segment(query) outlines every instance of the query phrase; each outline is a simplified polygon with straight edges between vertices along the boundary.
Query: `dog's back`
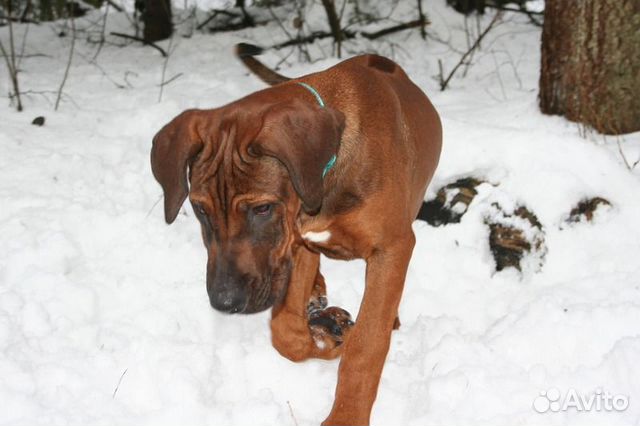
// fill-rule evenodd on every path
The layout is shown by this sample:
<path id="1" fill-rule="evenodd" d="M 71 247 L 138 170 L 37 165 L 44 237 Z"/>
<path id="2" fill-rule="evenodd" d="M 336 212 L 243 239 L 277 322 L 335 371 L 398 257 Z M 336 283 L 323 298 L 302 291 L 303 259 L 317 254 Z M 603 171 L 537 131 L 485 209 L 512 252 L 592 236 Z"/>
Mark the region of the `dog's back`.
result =
<path id="1" fill-rule="evenodd" d="M 347 123 L 338 160 L 349 165 L 347 181 L 360 182 L 360 176 L 367 176 L 367 181 L 360 184 L 348 190 L 364 199 L 372 192 L 388 192 L 398 205 L 406 205 L 407 209 L 398 210 L 409 223 L 414 220 L 422 203 L 427 186 L 437 166 L 441 149 L 442 129 L 438 114 L 426 95 L 410 79 L 402 68 L 392 60 L 375 54 L 365 54 L 341 62 L 323 71 L 292 79 L 275 72 L 252 56 L 262 54 L 262 48 L 247 44 L 238 44 L 235 53 L 250 71 L 276 89 L 289 83 L 305 82 L 318 89 L 331 106 L 343 112 Z M 330 196 L 325 202 L 329 207 L 333 204 Z M 396 191 L 398 187 L 408 188 L 406 192 Z M 372 164 L 376 165 L 377 170 L 370 170 Z M 368 157 L 373 161 L 362 161 Z"/>

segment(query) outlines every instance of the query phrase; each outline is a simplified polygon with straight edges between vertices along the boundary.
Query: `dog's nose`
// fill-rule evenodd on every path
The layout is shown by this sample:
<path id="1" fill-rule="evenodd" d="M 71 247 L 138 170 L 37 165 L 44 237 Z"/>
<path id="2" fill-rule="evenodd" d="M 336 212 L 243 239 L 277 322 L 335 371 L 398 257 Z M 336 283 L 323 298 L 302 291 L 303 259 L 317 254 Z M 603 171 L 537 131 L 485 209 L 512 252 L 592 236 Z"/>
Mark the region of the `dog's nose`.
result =
<path id="1" fill-rule="evenodd" d="M 211 295 L 210 296 L 210 303 L 213 308 L 219 311 L 229 313 L 239 313 L 244 309 L 245 305 L 245 299 L 241 295 L 234 291 L 226 291 L 218 291 Z"/>

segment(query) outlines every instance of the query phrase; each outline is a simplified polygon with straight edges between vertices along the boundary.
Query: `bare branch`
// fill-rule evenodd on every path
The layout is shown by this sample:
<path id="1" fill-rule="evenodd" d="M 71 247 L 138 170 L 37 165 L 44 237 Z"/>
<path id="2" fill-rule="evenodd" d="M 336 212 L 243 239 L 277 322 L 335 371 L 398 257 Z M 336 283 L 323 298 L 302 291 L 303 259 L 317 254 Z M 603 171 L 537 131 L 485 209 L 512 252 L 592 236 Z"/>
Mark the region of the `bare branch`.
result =
<path id="1" fill-rule="evenodd" d="M 343 30 L 342 32 L 344 39 L 352 39 L 359 35 L 370 40 L 373 40 L 387 35 L 396 32 L 421 26 L 424 22 L 419 19 L 409 22 L 403 23 L 374 32 L 355 32 Z M 295 39 L 290 40 L 270 46 L 272 48 L 277 49 L 297 45 L 311 43 L 318 39 L 322 39 L 332 37 L 334 33 L 320 32 L 314 32 L 309 35 Z"/>
<path id="2" fill-rule="evenodd" d="M 75 46 L 76 33 L 75 20 L 72 13 L 69 13 L 70 17 L 71 27 L 72 31 L 71 36 L 72 36 L 70 49 L 67 63 L 63 77 L 63 79 L 58 90 L 54 110 L 57 112 L 61 98 L 61 95 L 65 84 L 68 77 L 70 68 L 73 58 Z"/>
<path id="3" fill-rule="evenodd" d="M 183 73 L 178 73 L 160 84 L 163 86 L 169 85 L 171 83 L 184 75 Z"/>
<path id="4" fill-rule="evenodd" d="M 110 35 L 114 36 L 128 39 L 141 42 L 145 45 L 151 46 L 160 52 L 162 56 L 166 58 L 167 54 L 163 48 L 152 42 L 148 42 L 144 40 L 145 39 L 139 37 L 121 33 L 117 32 L 111 32 Z"/>
<path id="5" fill-rule="evenodd" d="M 235 13 L 223 10 L 220 10 L 214 9 L 210 16 L 204 21 L 196 27 L 199 31 L 200 30 L 207 24 L 217 16 L 220 14 L 225 14 L 229 16 L 236 17 L 240 16 L 236 14 Z"/>
<path id="6" fill-rule="evenodd" d="M 35 53 L 33 54 L 29 54 L 17 55 L 15 56 L 19 59 L 26 58 L 43 57 L 47 58 L 51 58 L 51 56 L 46 54 L 39 53 Z M 5 56 L 3 52 L 0 56 L 5 57 Z"/>
<path id="7" fill-rule="evenodd" d="M 106 38 L 106 26 L 109 9 L 109 6 L 112 5 L 112 2 L 107 2 L 103 16 L 102 21 L 101 31 L 99 43 L 98 47 L 91 61 L 94 62 L 96 61 L 104 45 Z"/>
<path id="8" fill-rule="evenodd" d="M 118 391 L 124 377 L 128 370 L 128 368 L 126 368 L 121 375 L 115 388 L 112 395 L 112 399 L 115 399 L 115 397 Z"/>
<path id="9" fill-rule="evenodd" d="M 502 12 L 498 12 L 487 27 L 478 37 L 473 44 L 461 58 L 460 60 L 445 79 L 440 84 L 441 91 L 444 91 L 447 87 L 449 82 L 457 70 L 464 64 L 466 59 L 479 47 L 482 40 L 489 32 L 500 19 L 502 16 Z"/>
<path id="10" fill-rule="evenodd" d="M 169 45 L 168 47 L 169 55 L 166 56 L 163 64 L 162 71 L 160 87 L 159 93 L 158 102 L 161 102 L 164 88 L 164 86 L 169 83 L 165 83 L 165 80 L 166 70 L 170 56 L 173 42 L 173 36 L 171 36 L 169 40 Z M 176 79 L 175 75 L 171 80 Z"/>
<path id="11" fill-rule="evenodd" d="M 295 426 L 298 426 L 298 423 L 294 415 L 292 407 L 289 401 L 287 401 L 287 404 L 289 408 L 290 414 L 294 423 Z"/>
<path id="12" fill-rule="evenodd" d="M 38 21 L 24 17 L 3 16 L 2 19 L 3 19 L 9 22 L 25 23 L 29 23 L 39 25 L 40 23 Z"/>
<path id="13" fill-rule="evenodd" d="M 20 92 L 21 95 L 29 96 L 34 95 L 38 95 L 45 99 L 49 104 L 53 106 L 54 104 L 47 95 L 57 95 L 57 90 L 44 90 L 40 91 L 30 90 Z M 64 93 L 63 92 L 62 97 L 64 98 L 74 105 L 78 110 L 80 107 L 74 99 L 70 96 Z M 15 94 L 11 94 L 10 97 L 11 99 L 15 98 Z"/>
<path id="14" fill-rule="evenodd" d="M 22 41 L 20 49 L 20 53 L 17 57 L 18 59 L 17 64 L 17 68 L 21 68 L 20 67 L 23 57 L 25 56 L 24 54 L 26 46 L 26 42 L 29 30 L 29 23 L 27 23 L 25 27 L 25 30 L 23 34 Z"/>
<path id="15" fill-rule="evenodd" d="M 123 12 L 124 11 L 123 8 L 116 3 L 112 0 L 106 0 L 107 4 L 111 5 L 115 10 L 119 12 Z"/>
<path id="16" fill-rule="evenodd" d="M 426 31 L 425 27 L 427 22 L 427 20 L 423 12 L 422 5 L 422 0 L 417 0 L 418 5 L 419 19 L 422 22 L 420 28 L 422 40 L 426 40 Z"/>
<path id="17" fill-rule="evenodd" d="M 396 32 L 421 26 L 431 23 L 427 20 L 419 19 L 409 22 L 403 23 L 380 30 L 372 33 L 366 32 L 359 33 L 364 37 L 368 39 L 373 40 L 387 35 Z"/>
<path id="18" fill-rule="evenodd" d="M 281 21 L 275 13 L 270 5 L 269 4 L 268 9 L 268 10 L 271 16 L 276 22 L 280 28 L 290 40 L 294 38 L 292 36 L 284 26 Z"/>
<path id="19" fill-rule="evenodd" d="M 213 13 L 200 24 L 199 23 L 196 27 L 197 30 L 200 30 L 207 24 L 217 16 L 217 11 L 214 11 Z"/>
<path id="20" fill-rule="evenodd" d="M 639 162 L 634 163 L 633 166 L 630 165 L 622 149 L 620 141 L 621 138 L 618 136 L 616 136 L 616 142 L 618 150 L 621 156 L 626 167 L 629 171 L 632 171 L 638 163 Z"/>
<path id="21" fill-rule="evenodd" d="M 13 32 L 13 25 L 11 20 L 8 20 L 9 34 L 9 55 L 0 40 L 0 49 L 4 57 L 12 84 L 17 103 L 16 108 L 19 112 L 23 110 L 20 94 L 18 76 L 18 70 L 16 64 L 15 42 Z M 7 15 L 10 16 L 12 12 L 12 4 L 11 0 L 5 0 L 5 7 L 7 11 Z"/>
<path id="22" fill-rule="evenodd" d="M 83 55 L 80 51 L 76 53 L 89 64 L 97 68 L 105 78 L 111 82 L 116 88 L 120 89 L 124 89 L 128 88 L 124 85 L 119 83 L 109 76 L 107 72 L 99 65 L 97 61 L 95 61 L 87 56 Z"/>

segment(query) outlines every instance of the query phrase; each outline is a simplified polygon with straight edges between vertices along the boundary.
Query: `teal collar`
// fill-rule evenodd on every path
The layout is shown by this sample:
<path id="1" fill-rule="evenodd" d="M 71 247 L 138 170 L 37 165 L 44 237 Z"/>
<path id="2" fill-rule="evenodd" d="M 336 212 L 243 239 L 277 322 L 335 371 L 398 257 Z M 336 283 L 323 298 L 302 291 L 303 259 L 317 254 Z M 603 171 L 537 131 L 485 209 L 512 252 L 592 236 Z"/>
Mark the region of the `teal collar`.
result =
<path id="1" fill-rule="evenodd" d="M 305 88 L 312 93 L 321 107 L 324 108 L 325 104 L 319 93 L 311 86 L 309 84 L 302 82 L 298 82 L 296 83 Z"/>
<path id="2" fill-rule="evenodd" d="M 325 104 L 322 98 L 315 88 L 308 84 L 303 82 L 297 82 L 297 84 L 303 87 L 313 94 L 321 108 L 325 108 Z M 328 173 L 335 164 L 337 159 L 336 155 L 333 155 L 327 163 L 324 168 L 322 174 L 322 179 Z"/>

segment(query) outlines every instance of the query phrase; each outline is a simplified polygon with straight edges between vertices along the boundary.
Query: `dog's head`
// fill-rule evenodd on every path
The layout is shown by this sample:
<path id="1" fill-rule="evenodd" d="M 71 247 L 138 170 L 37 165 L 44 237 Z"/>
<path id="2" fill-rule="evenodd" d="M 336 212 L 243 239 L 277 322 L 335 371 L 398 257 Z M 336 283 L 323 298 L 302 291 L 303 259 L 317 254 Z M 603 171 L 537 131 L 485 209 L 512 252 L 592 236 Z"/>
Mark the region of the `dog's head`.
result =
<path id="1" fill-rule="evenodd" d="M 173 223 L 187 195 L 200 222 L 204 243 L 208 251 L 207 289 L 211 305 L 219 311 L 249 313 L 261 311 L 282 301 L 286 292 L 290 276 L 293 244 L 298 240 L 297 219 L 302 210 L 311 215 L 319 212 L 323 197 L 323 167 L 337 151 L 344 124 L 344 116 L 340 112 L 294 100 L 269 105 L 233 104 L 214 110 L 188 110 L 176 117 L 155 136 L 151 153 L 152 172 L 164 190 L 164 210 L 167 223 Z"/>

